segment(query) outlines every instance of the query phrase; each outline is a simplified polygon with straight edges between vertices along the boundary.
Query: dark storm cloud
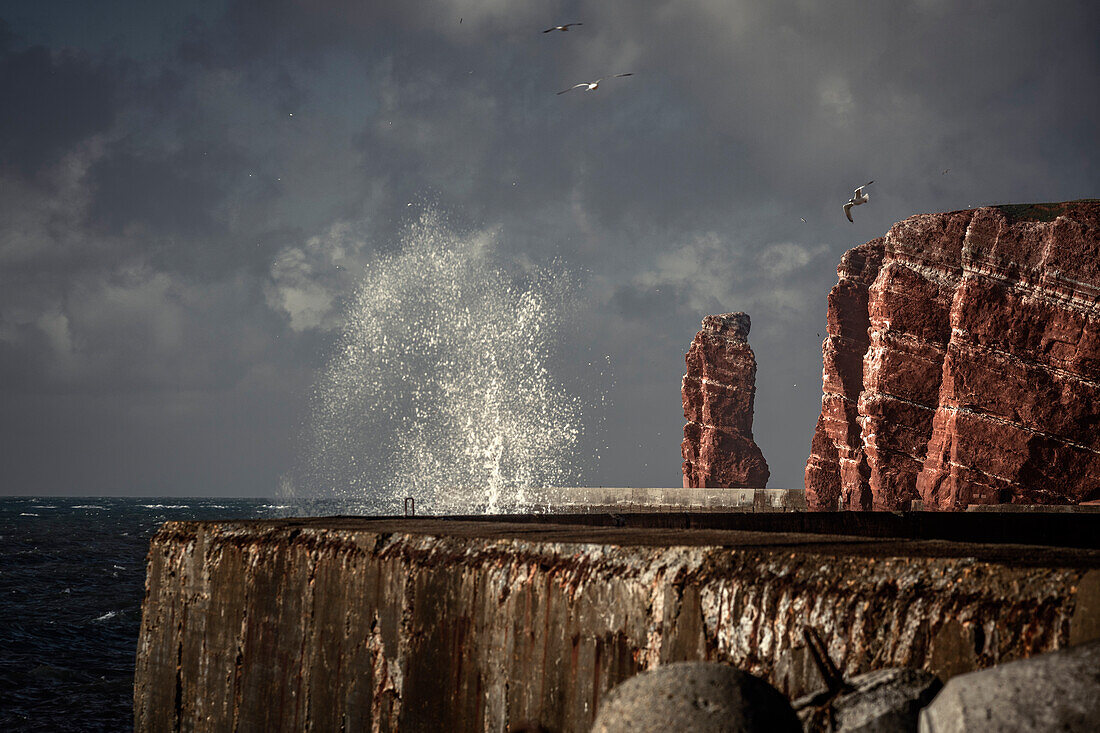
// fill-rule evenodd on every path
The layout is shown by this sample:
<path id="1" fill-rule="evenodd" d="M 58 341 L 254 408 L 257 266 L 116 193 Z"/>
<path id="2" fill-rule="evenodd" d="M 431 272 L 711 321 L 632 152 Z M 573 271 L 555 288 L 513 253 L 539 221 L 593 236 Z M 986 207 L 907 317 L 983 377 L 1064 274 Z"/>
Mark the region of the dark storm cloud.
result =
<path id="1" fill-rule="evenodd" d="M 253 419 L 274 403 L 284 430 L 296 420 L 297 395 L 304 394 L 319 345 L 311 334 L 283 334 L 285 318 L 267 306 L 263 290 L 273 252 L 302 236 L 269 214 L 279 196 L 278 173 L 265 166 L 266 143 L 250 129 L 267 107 L 253 101 L 264 92 L 239 93 L 258 84 L 217 69 L 213 82 L 170 62 L 136 71 L 130 62 L 88 52 L 22 46 L 6 36 L 1 70 L 5 165 L 0 168 L 0 384 L 9 461 L 4 491 L 144 492 L 159 484 L 167 493 L 193 493 L 217 474 L 236 477 L 239 492 L 264 493 L 272 476 L 248 477 L 236 452 L 268 431 Z M 192 457 L 194 465 L 148 482 L 144 479 L 180 461 L 166 455 Z M 208 481 L 188 482 L 182 477 L 206 471 Z M 230 404 L 251 412 L 250 418 L 227 412 Z M 205 104 L 213 96 L 238 106 Z M 44 470 L 47 464 L 68 467 L 62 472 Z"/>
<path id="2" fill-rule="evenodd" d="M 1001 201 L 1074 198 L 1093 193 L 1097 179 L 1091 137 L 1098 121 L 1096 90 L 1095 9 L 1079 2 L 1040 9 L 1025 3 L 976 5 L 960 11 L 945 3 L 894 3 L 870 8 L 858 3 L 682 3 L 649 7 L 613 2 L 584 8 L 585 30 L 549 51 L 507 26 L 484 41 L 502 61 L 487 74 L 456 28 L 438 29 L 440 43 L 423 56 L 410 56 L 384 83 L 382 113 L 390 123 L 363 136 L 364 160 L 380 160 L 382 169 L 409 171 L 476 216 L 503 223 L 505 246 L 530 253 L 549 248 L 593 269 L 606 306 L 593 320 L 599 346 L 615 354 L 617 375 L 630 374 L 636 391 L 621 386 L 610 423 L 629 433 L 660 424 L 666 437 L 681 419 L 674 407 L 663 417 L 630 412 L 650 385 L 679 381 L 657 367 L 671 340 L 682 355 L 702 315 L 712 310 L 750 310 L 762 375 L 758 427 L 780 485 L 797 485 L 816 411 L 824 301 L 842 250 L 884 232 L 892 222 L 913 213 Z M 606 73 L 627 70 L 636 76 L 589 96 L 552 97 L 550 90 Z M 602 480 L 647 481 L 636 457 L 656 447 L 651 435 L 641 437 L 644 450 L 624 453 Z M 860 211 L 855 227 L 844 220 L 839 207 L 857 184 L 876 177 L 873 206 Z M 431 60 L 441 49 L 476 72 L 463 79 L 459 62 L 440 68 Z M 674 467 L 659 482 L 675 481 L 674 440 L 667 465 Z M 646 337 L 623 322 L 646 322 Z M 658 305 L 656 288 L 677 296 Z M 400 27 L 422 29 L 417 14 Z"/>
<path id="3" fill-rule="evenodd" d="M 213 208 L 219 204 L 226 192 L 219 190 L 220 178 L 195 168 L 195 162 L 203 157 L 192 151 L 191 155 L 176 155 L 152 158 L 142 157 L 132 153 L 121 153 L 97 162 L 89 171 L 90 181 L 95 191 L 95 199 L 88 216 L 92 223 L 118 233 L 126 227 L 139 224 L 156 234 L 175 233 L 197 236 L 214 234 Z"/>
<path id="4" fill-rule="evenodd" d="M 42 46 L 21 47 L 18 38 L 4 20 L 0 18 L 0 111 L 0 166 L 13 166 L 24 175 L 33 175 L 44 166 L 54 162 L 74 144 L 111 126 L 117 112 L 117 92 L 122 79 L 128 72 L 127 65 L 111 59 L 98 59 L 90 54 L 73 51 L 54 52 Z"/>
<path id="5" fill-rule="evenodd" d="M 877 236 L 906 215 L 988 203 L 1079 198 L 1098 194 L 1095 130 L 1100 128 L 1100 50 L 1094 39 L 1100 13 L 1094 3 L 950 2 L 628 2 L 519 4 L 502 0 L 390 3 L 231 0 L 187 20 L 177 7 L 162 29 L 125 29 L 131 37 L 168 39 L 138 70 L 105 38 L 86 49 L 25 45 L 0 25 L 0 111 L 0 154 L 0 368 L 13 409 L 36 410 L 26 394 L 53 395 L 49 414 L 90 426 L 97 393 L 115 395 L 119 440 L 141 428 L 143 453 L 156 454 L 158 428 L 190 457 L 214 456 L 205 476 L 256 471 L 252 486 L 272 485 L 284 465 L 307 385 L 341 324 L 341 308 L 365 262 L 395 243 L 425 203 L 443 208 L 456 228 L 493 233 L 501 256 L 519 263 L 560 260 L 585 276 L 584 304 L 564 348 L 563 379 L 610 359 L 606 429 L 608 448 L 587 479 L 594 484 L 678 484 L 682 355 L 706 313 L 746 309 L 759 368 L 756 431 L 778 486 L 799 485 L 820 396 L 820 339 L 828 290 L 843 250 Z M 847 222 L 840 207 L 855 186 L 873 178 L 872 201 Z M 239 462 L 198 436 L 265 443 Z M 609 80 L 596 93 L 554 94 L 580 81 L 629 70 L 635 76 Z M 159 422 L 150 395 L 171 396 L 173 421 Z M 153 462 L 130 457 L 131 476 L 154 476 Z M 584 21 L 569 34 L 541 34 L 551 23 Z M 55 396 L 75 391 L 85 396 L 66 413 Z M 25 36 L 49 37 L 49 27 L 27 27 Z"/>

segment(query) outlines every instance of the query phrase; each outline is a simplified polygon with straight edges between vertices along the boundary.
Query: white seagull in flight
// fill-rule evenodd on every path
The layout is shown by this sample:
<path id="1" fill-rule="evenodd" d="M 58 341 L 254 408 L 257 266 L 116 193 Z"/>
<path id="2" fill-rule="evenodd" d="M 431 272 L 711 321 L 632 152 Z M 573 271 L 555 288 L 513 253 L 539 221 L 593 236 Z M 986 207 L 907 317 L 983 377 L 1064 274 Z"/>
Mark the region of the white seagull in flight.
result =
<path id="1" fill-rule="evenodd" d="M 578 88 L 585 88 L 585 91 L 593 91 L 597 89 L 602 81 L 607 78 L 614 78 L 632 76 L 634 73 L 623 73 L 619 74 L 616 74 L 611 77 L 603 77 L 592 82 L 587 82 L 579 83 L 567 89 L 561 91 L 557 93 L 558 95 L 563 94 Z"/>
<path id="2" fill-rule="evenodd" d="M 855 189 L 853 196 L 843 207 L 845 214 L 850 222 L 854 222 L 851 213 L 851 207 L 863 204 L 869 202 L 869 194 L 864 193 L 863 189 L 875 182 L 873 180 Z"/>
<path id="3" fill-rule="evenodd" d="M 562 25 L 555 26 L 547 29 L 542 32 L 547 33 L 554 31 L 558 31 L 567 32 L 571 26 L 579 26 L 584 24 L 576 21 L 576 23 L 569 23 Z"/>

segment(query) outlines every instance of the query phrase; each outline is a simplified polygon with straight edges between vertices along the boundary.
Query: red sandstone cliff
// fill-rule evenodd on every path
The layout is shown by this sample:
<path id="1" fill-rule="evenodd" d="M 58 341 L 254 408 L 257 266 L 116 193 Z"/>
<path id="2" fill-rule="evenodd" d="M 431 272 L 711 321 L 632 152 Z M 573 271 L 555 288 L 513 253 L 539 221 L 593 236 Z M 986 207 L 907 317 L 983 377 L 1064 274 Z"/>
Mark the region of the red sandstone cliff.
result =
<path id="1" fill-rule="evenodd" d="M 823 399 L 805 475 L 806 496 L 812 508 L 900 509 L 921 498 L 926 508 L 960 509 L 974 503 L 1072 504 L 1100 498 L 1100 200 L 1002 207 L 915 216 L 894 225 L 887 235 L 848 251 L 838 267 L 839 281 L 828 297 L 828 337 L 823 344 Z"/>
<path id="2" fill-rule="evenodd" d="M 686 421 L 682 446 L 684 487 L 765 488 L 770 473 L 766 461 L 752 437 L 752 426 L 756 368 L 755 355 L 746 340 L 751 326 L 749 316 L 741 312 L 706 316 L 686 355 L 687 372 L 682 383 L 683 408 Z"/>

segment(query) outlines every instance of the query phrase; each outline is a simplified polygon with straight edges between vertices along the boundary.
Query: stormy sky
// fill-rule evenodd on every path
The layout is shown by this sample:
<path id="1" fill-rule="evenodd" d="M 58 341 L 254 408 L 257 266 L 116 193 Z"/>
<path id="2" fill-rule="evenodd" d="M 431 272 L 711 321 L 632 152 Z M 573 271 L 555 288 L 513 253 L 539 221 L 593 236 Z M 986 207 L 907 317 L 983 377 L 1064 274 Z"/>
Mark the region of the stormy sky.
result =
<path id="1" fill-rule="evenodd" d="M 742 310 L 752 315 L 751 342 L 759 363 L 754 433 L 771 467 L 773 487 L 799 486 L 820 401 L 821 343 L 828 292 L 841 254 L 913 214 L 989 204 L 1096 197 L 1100 119 L 1100 10 L 1094 2 L 934 1 L 853 2 L 410 0 L 406 2 L 206 0 L 3 1 L 0 10 L 0 494 L 269 495 L 296 457 L 312 384 L 333 348 L 360 268 L 394 244 L 426 208 L 438 209 L 458 232 L 489 233 L 504 260 L 567 269 L 583 281 L 570 327 L 563 330 L 555 377 L 605 395 L 576 454 L 586 484 L 629 486 L 679 486 L 683 355 L 705 314 Z M 870 201 L 847 222 L 840 208 L 855 186 L 874 178 Z M 626 71 L 591 93 L 555 94 L 575 83 Z M 566 21 L 584 23 L 566 33 L 540 31 Z M 605 373 L 586 367 L 610 359 Z"/>

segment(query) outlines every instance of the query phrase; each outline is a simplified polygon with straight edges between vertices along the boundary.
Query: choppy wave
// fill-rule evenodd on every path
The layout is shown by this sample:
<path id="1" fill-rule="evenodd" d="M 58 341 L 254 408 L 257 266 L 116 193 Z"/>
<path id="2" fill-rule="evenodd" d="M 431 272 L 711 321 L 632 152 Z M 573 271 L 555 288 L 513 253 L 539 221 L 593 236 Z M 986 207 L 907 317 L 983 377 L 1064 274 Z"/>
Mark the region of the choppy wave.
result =
<path id="1" fill-rule="evenodd" d="M 145 557 L 151 537 L 167 516 L 177 519 L 222 519 L 273 516 L 274 512 L 264 508 L 272 499 L 219 499 L 217 508 L 204 508 L 196 501 L 188 501 L 189 509 L 150 509 L 142 505 L 184 506 L 179 500 L 158 498 L 128 499 L 97 498 L 94 505 L 86 497 L 50 499 L 60 509 L 36 515 L 22 510 L 42 504 L 42 498 L 4 497 L 0 499 L 0 655 L 0 731 L 112 731 L 132 729 L 134 644 L 137 637 L 144 586 Z M 82 511 L 87 506 L 104 507 L 98 511 Z"/>

